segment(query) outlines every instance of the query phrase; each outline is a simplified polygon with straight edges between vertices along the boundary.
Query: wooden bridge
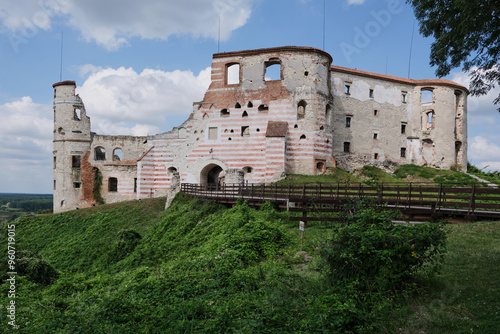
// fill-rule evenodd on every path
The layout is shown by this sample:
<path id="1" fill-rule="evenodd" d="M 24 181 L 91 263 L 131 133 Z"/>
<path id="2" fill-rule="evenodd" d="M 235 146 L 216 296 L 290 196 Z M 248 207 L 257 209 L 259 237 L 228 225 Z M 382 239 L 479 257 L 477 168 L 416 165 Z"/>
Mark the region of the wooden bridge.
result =
<path id="1" fill-rule="evenodd" d="M 293 212 L 302 212 L 302 217 L 290 217 L 290 220 L 313 221 L 336 219 L 322 213 L 337 212 L 342 211 L 348 202 L 358 198 L 372 198 L 378 204 L 399 210 L 410 219 L 417 219 L 436 220 L 447 218 L 471 220 L 484 219 L 500 219 L 500 189 L 487 187 L 477 184 L 465 185 L 451 184 L 425 184 L 411 183 L 406 185 L 396 184 L 378 184 L 373 186 L 364 184 L 331 184 L 303 185 L 227 184 L 221 186 L 184 183 L 180 186 L 182 192 L 198 197 L 216 200 L 221 203 L 235 203 L 238 198 L 242 198 L 252 205 L 259 205 L 265 201 L 270 201 Z M 310 216 L 317 213 L 321 215 Z"/>

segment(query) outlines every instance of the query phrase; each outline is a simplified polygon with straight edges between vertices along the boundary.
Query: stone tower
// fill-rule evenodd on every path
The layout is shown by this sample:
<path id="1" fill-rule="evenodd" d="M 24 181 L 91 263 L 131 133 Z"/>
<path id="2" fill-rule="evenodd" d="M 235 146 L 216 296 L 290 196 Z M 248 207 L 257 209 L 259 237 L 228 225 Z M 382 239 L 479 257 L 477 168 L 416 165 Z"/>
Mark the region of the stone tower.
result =
<path id="1" fill-rule="evenodd" d="M 81 202 L 84 198 L 83 194 L 84 190 L 82 186 L 82 165 L 87 161 L 90 150 L 91 135 L 90 134 L 90 119 L 86 114 L 83 103 L 79 96 L 75 94 L 76 85 L 74 81 L 63 81 L 54 84 L 54 109 L 53 166 L 54 182 L 53 186 L 54 200 L 54 212 L 60 212 L 74 209 L 80 206 Z"/>

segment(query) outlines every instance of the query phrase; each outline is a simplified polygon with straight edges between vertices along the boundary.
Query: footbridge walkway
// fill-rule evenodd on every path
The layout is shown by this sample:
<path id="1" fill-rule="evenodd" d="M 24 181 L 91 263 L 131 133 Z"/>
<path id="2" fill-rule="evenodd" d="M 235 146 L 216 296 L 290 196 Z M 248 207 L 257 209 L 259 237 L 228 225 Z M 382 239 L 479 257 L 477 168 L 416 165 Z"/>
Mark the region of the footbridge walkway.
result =
<path id="1" fill-rule="evenodd" d="M 453 184 L 425 184 L 411 183 L 406 185 L 385 183 L 376 185 L 356 184 L 324 184 L 312 185 L 244 184 L 207 185 L 188 183 L 184 183 L 180 186 L 182 192 L 201 198 L 213 199 L 221 203 L 235 203 L 238 198 L 242 198 L 252 205 L 259 205 L 266 201 L 270 201 L 293 212 L 302 212 L 302 216 L 290 217 L 290 220 L 312 221 L 327 220 L 335 220 L 334 216 L 329 219 L 326 213 L 342 211 L 348 202 L 358 198 L 373 198 L 375 203 L 399 210 L 410 219 L 427 219 L 437 220 L 447 218 L 472 221 L 479 219 L 500 219 L 500 188 L 484 187 L 478 184 L 463 185 Z"/>

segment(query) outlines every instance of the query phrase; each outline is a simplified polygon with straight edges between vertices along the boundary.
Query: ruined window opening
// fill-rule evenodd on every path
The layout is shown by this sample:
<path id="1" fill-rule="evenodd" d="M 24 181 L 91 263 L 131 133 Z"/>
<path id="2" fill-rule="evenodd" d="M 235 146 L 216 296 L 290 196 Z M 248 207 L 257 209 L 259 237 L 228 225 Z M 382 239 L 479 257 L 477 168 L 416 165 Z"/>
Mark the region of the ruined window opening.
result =
<path id="1" fill-rule="evenodd" d="M 320 126 L 320 130 L 324 130 L 324 126 Z"/>
<path id="2" fill-rule="evenodd" d="M 303 100 L 300 100 L 297 106 L 297 119 L 303 119 L 305 116 L 307 103 Z"/>
<path id="3" fill-rule="evenodd" d="M 83 132 L 78 130 L 73 130 L 72 133 L 82 134 L 81 133 Z"/>
<path id="4" fill-rule="evenodd" d="M 402 103 L 404 104 L 408 102 L 406 102 L 407 92 L 403 91 L 402 94 Z"/>
<path id="5" fill-rule="evenodd" d="M 242 113 L 242 117 L 248 117 L 248 115 L 247 111 L 245 111 Z"/>
<path id="6" fill-rule="evenodd" d="M 222 109 L 220 112 L 220 116 L 223 117 L 230 116 L 230 111 L 229 113 L 228 109 Z"/>
<path id="7" fill-rule="evenodd" d="M 294 128 L 298 128 L 298 124 L 296 124 L 295 123 Z"/>
<path id="8" fill-rule="evenodd" d="M 80 121 L 81 117 L 81 109 L 77 108 L 75 108 L 74 111 L 74 115 L 73 119 L 77 121 Z"/>
<path id="9" fill-rule="evenodd" d="M 378 110 L 374 110 L 373 113 L 374 116 L 378 116 Z"/>
<path id="10" fill-rule="evenodd" d="M 300 136 L 300 140 L 305 140 L 306 138 L 306 137 L 304 134 Z"/>
<path id="11" fill-rule="evenodd" d="M 406 134 L 406 125 L 407 124 L 403 123 L 401 125 L 401 134 Z"/>
<path id="12" fill-rule="evenodd" d="M 304 73 L 304 76 L 308 76 L 309 74 L 308 70 L 307 72 L 306 70 Z"/>
<path id="13" fill-rule="evenodd" d="M 218 137 L 218 128 L 216 127 L 209 127 L 208 138 L 210 140 L 216 140 Z"/>
<path id="14" fill-rule="evenodd" d="M 243 137 L 250 136 L 250 131 L 249 126 L 242 126 L 241 129 L 241 136 Z"/>
<path id="15" fill-rule="evenodd" d="M 379 156 L 379 154 L 378 153 L 374 153 L 374 160 L 378 160 Z"/>
<path id="16" fill-rule="evenodd" d="M 406 156 L 406 148 L 404 147 L 402 147 L 400 151 L 400 156 L 401 158 L 405 158 Z"/>
<path id="17" fill-rule="evenodd" d="M 55 170 L 56 166 L 56 156 L 53 156 L 53 167 Z"/>
<path id="18" fill-rule="evenodd" d="M 433 112 L 428 112 L 427 115 L 427 121 L 428 123 L 432 123 L 433 121 L 433 115 L 434 117 L 433 113 L 434 114 Z"/>
<path id="19" fill-rule="evenodd" d="M 60 205 L 63 209 L 65 206 L 65 200 L 63 200 L 60 202 Z"/>
<path id="20" fill-rule="evenodd" d="M 111 192 L 117 192 L 118 186 L 118 182 L 117 178 L 114 177 L 110 177 L 108 180 L 108 191 Z"/>
<path id="21" fill-rule="evenodd" d="M 369 98 L 374 98 L 374 90 L 373 89 L 369 89 Z"/>
<path id="22" fill-rule="evenodd" d="M 344 87 L 344 91 L 345 95 L 350 95 L 350 88 L 351 84 L 350 83 L 346 83 Z"/>
<path id="23" fill-rule="evenodd" d="M 262 104 L 258 107 L 258 111 L 261 112 L 267 112 L 269 109 L 269 107 L 267 106 L 268 105 Z"/>
<path id="24" fill-rule="evenodd" d="M 113 152 L 113 161 L 122 161 L 123 155 L 122 150 L 119 148 L 115 148 Z"/>
<path id="25" fill-rule="evenodd" d="M 241 106 L 238 101 L 235 106 L 235 108 L 239 109 L 240 107 L 241 109 Z"/>
<path id="26" fill-rule="evenodd" d="M 428 103 L 432 103 L 433 101 L 433 90 L 429 88 L 424 88 L 422 89 L 421 90 L 421 103 L 423 104 Z"/>
<path id="27" fill-rule="evenodd" d="M 233 139 L 230 137 L 227 139 L 230 141 Z"/>
<path id="28" fill-rule="evenodd" d="M 325 161 L 319 160 L 317 161 L 316 162 L 316 174 L 318 175 L 324 173 L 325 171 L 326 164 Z"/>
<path id="29" fill-rule="evenodd" d="M 327 126 L 330 126 L 331 122 L 331 108 L 330 104 L 328 104 L 326 105 L 325 114 L 325 122 Z"/>
<path id="30" fill-rule="evenodd" d="M 230 133 L 234 133 L 234 130 L 232 129 L 231 128 Z"/>
<path id="31" fill-rule="evenodd" d="M 248 108 L 252 108 L 253 106 L 253 104 L 250 100 L 247 105 Z"/>
<path id="32" fill-rule="evenodd" d="M 260 128 L 258 128 L 257 127 L 256 132 L 260 132 Z"/>
<path id="33" fill-rule="evenodd" d="M 350 153 L 350 142 L 344 142 L 343 145 L 343 151 L 346 153 Z"/>
<path id="34" fill-rule="evenodd" d="M 65 132 L 63 128 L 61 127 L 58 128 L 58 133 L 61 135 L 65 135 Z"/>
<path id="35" fill-rule="evenodd" d="M 53 189 L 56 190 L 56 180 L 53 180 Z"/>
<path id="36" fill-rule="evenodd" d="M 77 189 L 81 188 L 81 183 L 79 182 L 74 182 L 73 186 L 74 186 L 75 189 Z"/>
<path id="37" fill-rule="evenodd" d="M 373 133 L 373 139 L 377 140 L 378 138 L 378 133 Z"/>
<path id="38" fill-rule="evenodd" d="M 177 169 L 174 167 L 170 167 L 167 169 L 168 175 L 168 176 L 172 176 L 173 174 L 177 172 Z"/>
<path id="39" fill-rule="evenodd" d="M 94 159 L 97 160 L 106 160 L 105 151 L 106 150 L 102 147 L 96 147 L 95 150 L 95 155 Z"/>
<path id="40" fill-rule="evenodd" d="M 243 167 L 243 172 L 246 174 L 251 174 L 253 172 L 253 168 L 249 166 L 245 166 L 247 167 Z"/>
<path id="41" fill-rule="evenodd" d="M 346 117 L 346 123 L 345 121 L 346 128 L 350 128 L 351 126 L 351 117 Z"/>
<path id="42" fill-rule="evenodd" d="M 79 156 L 73 155 L 72 158 L 72 168 L 80 168 L 81 166 L 81 157 Z"/>
<path id="43" fill-rule="evenodd" d="M 240 64 L 238 63 L 231 63 L 226 66 L 226 84 L 229 85 L 239 84 L 240 82 Z"/>
<path id="44" fill-rule="evenodd" d="M 137 178 L 134 178 L 134 188 L 133 192 L 136 193 L 137 193 Z"/>
<path id="45" fill-rule="evenodd" d="M 265 67 L 264 80 L 267 81 L 281 80 L 281 63 L 279 59 L 271 59 L 270 61 L 266 62 L 265 63 Z"/>

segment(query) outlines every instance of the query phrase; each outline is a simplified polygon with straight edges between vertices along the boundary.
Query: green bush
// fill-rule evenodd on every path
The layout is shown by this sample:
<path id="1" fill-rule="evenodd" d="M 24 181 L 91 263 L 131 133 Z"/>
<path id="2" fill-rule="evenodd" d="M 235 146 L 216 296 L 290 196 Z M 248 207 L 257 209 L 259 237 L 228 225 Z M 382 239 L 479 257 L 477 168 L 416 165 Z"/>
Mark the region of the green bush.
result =
<path id="1" fill-rule="evenodd" d="M 356 280 L 365 288 L 384 288 L 390 286 L 401 286 L 414 273 L 424 266 L 438 264 L 439 255 L 444 254 L 446 236 L 440 224 L 433 224 L 429 223 L 414 225 L 392 224 L 396 214 L 390 212 L 378 211 L 374 208 L 365 208 L 360 204 L 361 209 L 349 213 L 343 223 L 333 228 L 333 233 L 323 248 L 322 255 L 328 265 L 330 278 L 335 281 Z"/>
<path id="2" fill-rule="evenodd" d="M 32 282 L 44 285 L 48 285 L 54 282 L 58 278 L 58 273 L 49 263 L 44 260 L 40 254 L 35 254 L 31 252 L 26 250 L 21 250 L 17 255 L 16 270 L 18 274 L 27 278 Z"/>

